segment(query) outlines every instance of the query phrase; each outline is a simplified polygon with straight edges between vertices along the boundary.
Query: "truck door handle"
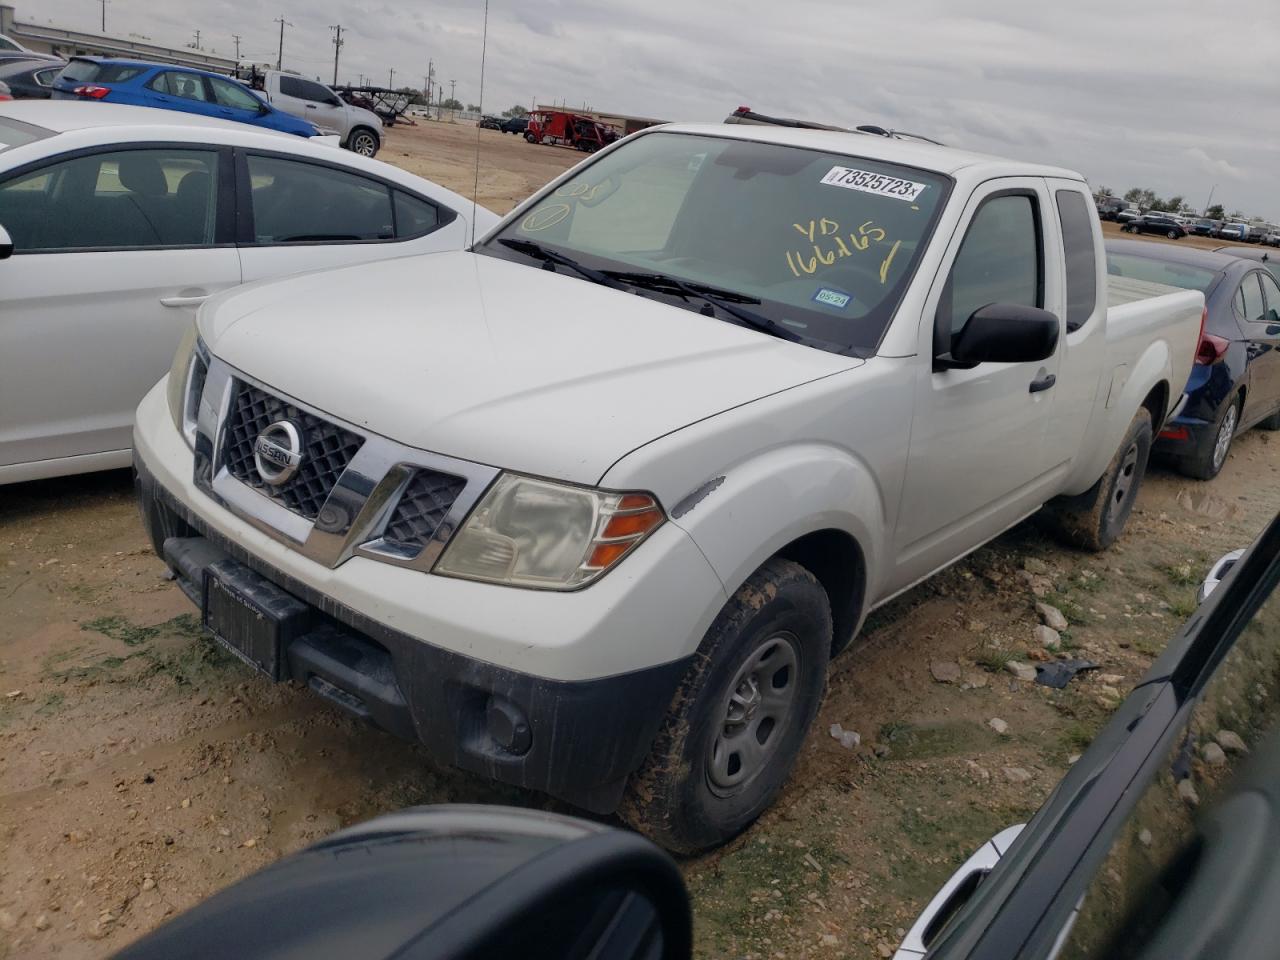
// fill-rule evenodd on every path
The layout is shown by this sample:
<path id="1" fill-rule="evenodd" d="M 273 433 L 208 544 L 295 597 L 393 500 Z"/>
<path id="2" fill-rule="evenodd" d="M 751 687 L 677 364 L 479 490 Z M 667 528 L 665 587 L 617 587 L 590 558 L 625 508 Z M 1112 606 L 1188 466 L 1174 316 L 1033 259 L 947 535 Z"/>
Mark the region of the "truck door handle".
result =
<path id="1" fill-rule="evenodd" d="M 305 105 L 306 109 L 316 109 L 316 105 L 311 103 L 309 103 Z"/>
<path id="2" fill-rule="evenodd" d="M 173 308 L 193 307 L 198 306 L 204 302 L 208 297 L 207 293 L 206 295 L 190 296 L 178 296 L 161 298 L 160 302 L 163 306 Z"/>
<path id="3" fill-rule="evenodd" d="M 1035 380 L 1030 383 L 1029 390 L 1030 393 L 1038 393 L 1052 388 L 1056 382 L 1056 375 L 1052 374 L 1048 375 L 1040 379 Z"/>

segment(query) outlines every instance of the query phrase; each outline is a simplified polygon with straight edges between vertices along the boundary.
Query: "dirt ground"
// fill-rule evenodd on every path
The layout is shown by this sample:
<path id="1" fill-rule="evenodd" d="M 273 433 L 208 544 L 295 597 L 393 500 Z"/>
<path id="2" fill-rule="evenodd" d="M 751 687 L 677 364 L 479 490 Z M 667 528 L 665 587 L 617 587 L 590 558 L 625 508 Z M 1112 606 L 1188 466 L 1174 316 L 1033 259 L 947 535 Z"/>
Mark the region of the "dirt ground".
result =
<path id="1" fill-rule="evenodd" d="M 1089 555 L 1059 548 L 1028 522 L 875 614 L 857 644 L 832 665 L 828 699 L 783 795 L 759 823 L 723 850 L 682 864 L 694 901 L 698 953 L 704 957 L 882 957 L 953 868 L 991 834 L 1030 815 L 1191 610 L 1198 581 L 1214 557 L 1248 543 L 1280 507 L 1280 436 L 1254 431 L 1240 437 L 1220 478 L 1205 485 L 1153 466 L 1124 540 L 1105 555 Z M 434 764 L 421 749 L 352 721 L 292 684 L 271 686 L 200 634 L 193 610 L 149 549 L 134 508 L 129 475 L 120 472 L 5 487 L 0 493 L 0 957 L 101 957 L 236 879 L 343 826 L 407 805 L 445 801 L 557 806 L 550 801 Z M 481 130 L 488 166 L 481 173 L 480 201 L 502 211 L 579 155 Z M 469 194 L 475 129 L 433 127 L 393 131 L 382 156 Z M 1036 636 L 1038 598 L 1065 614 L 1061 653 L 1101 664 L 1059 692 L 1016 680 L 1004 662 L 1052 657 Z M 861 735 L 861 744 L 848 749 L 827 732 L 836 723 Z"/>

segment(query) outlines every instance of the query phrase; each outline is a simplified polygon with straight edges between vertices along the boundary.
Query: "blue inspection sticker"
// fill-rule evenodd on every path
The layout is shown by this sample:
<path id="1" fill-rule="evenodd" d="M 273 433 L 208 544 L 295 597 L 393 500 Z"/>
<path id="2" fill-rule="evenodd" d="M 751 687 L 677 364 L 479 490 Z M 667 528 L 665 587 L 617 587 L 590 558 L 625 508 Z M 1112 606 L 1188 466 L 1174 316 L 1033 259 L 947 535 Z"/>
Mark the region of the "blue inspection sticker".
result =
<path id="1" fill-rule="evenodd" d="M 852 295 L 848 293 L 835 289 L 823 287 L 818 289 L 811 299 L 817 303 L 838 309 L 845 309 L 852 300 Z"/>

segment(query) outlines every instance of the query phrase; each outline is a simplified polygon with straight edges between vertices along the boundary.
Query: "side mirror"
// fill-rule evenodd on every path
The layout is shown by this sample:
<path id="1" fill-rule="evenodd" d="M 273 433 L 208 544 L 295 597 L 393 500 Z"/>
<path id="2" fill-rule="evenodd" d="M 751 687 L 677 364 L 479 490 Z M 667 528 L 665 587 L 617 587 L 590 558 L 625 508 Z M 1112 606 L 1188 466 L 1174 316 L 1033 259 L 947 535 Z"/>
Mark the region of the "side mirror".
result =
<path id="1" fill-rule="evenodd" d="M 1245 551 L 1240 549 L 1225 554 L 1215 562 L 1199 587 L 1197 593 L 1197 602 L 1202 603 L 1217 587 L 1243 555 Z"/>
<path id="2" fill-rule="evenodd" d="M 968 367 L 984 362 L 1036 362 L 1052 356 L 1057 345 L 1060 323 L 1055 315 L 1042 309 L 1021 305 L 996 303 L 981 307 L 972 314 L 952 341 L 950 355 L 939 357 L 941 367 L 956 366 Z"/>
<path id="3" fill-rule="evenodd" d="M 978 849 L 945 883 L 910 928 L 894 956 L 894 960 L 920 960 L 937 940 L 949 923 L 969 901 L 981 883 L 1000 861 L 1025 826 L 1021 824 L 1006 828 Z"/>
<path id="4" fill-rule="evenodd" d="M 669 856 L 638 835 L 571 817 L 524 809 L 470 805 L 439 805 L 390 814 L 340 832 L 225 889 L 117 954 L 118 960 L 278 956 L 387 958 L 412 956 L 417 960 L 475 960 L 492 957 L 604 957 L 625 960 L 688 960 L 693 945 L 690 907 L 681 875 Z"/>
<path id="5" fill-rule="evenodd" d="M 10 236 L 3 226 L 0 226 L 0 260 L 4 260 L 11 257 L 14 251 L 14 245 Z"/>

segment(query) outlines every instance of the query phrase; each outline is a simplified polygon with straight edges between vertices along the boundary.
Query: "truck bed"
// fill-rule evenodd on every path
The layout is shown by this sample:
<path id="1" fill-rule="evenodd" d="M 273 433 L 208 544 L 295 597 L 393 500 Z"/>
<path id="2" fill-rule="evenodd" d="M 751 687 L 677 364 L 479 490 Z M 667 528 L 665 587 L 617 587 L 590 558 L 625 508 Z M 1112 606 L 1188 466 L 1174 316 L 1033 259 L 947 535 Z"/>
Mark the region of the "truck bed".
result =
<path id="1" fill-rule="evenodd" d="M 1140 279 L 1113 275 L 1108 275 L 1108 307 L 1114 307 L 1133 302 L 1185 291 L 1181 288 Z"/>

